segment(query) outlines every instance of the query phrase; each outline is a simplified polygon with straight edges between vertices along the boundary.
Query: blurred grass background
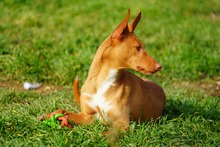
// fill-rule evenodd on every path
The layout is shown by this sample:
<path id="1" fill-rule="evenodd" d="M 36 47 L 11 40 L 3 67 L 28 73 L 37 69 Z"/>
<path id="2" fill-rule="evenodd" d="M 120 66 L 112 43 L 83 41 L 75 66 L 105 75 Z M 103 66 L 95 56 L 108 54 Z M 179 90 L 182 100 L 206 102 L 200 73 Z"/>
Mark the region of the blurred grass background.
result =
<path id="1" fill-rule="evenodd" d="M 220 18 L 219 14 L 220 10 L 219 2 L 217 0 L 205 1 L 196 0 L 190 1 L 179 1 L 171 0 L 167 1 L 151 0 L 145 2 L 139 1 L 114 1 L 109 2 L 103 1 L 74 1 L 56 0 L 52 1 L 42 0 L 37 1 L 25 0 L 14 0 L 6 1 L 0 2 L 0 21 L 1 61 L 0 72 L 1 70 L 1 80 L 5 80 L 11 79 L 21 81 L 37 81 L 62 85 L 70 84 L 74 76 L 78 75 L 84 80 L 96 50 L 99 45 L 113 30 L 123 19 L 126 15 L 128 7 L 131 9 L 131 20 L 140 11 L 142 11 L 142 18 L 135 32 L 146 46 L 151 55 L 155 57 L 163 66 L 163 70 L 157 74 L 164 81 L 172 79 L 191 80 L 198 80 L 202 78 L 209 78 L 215 76 L 219 76 L 220 48 Z"/>

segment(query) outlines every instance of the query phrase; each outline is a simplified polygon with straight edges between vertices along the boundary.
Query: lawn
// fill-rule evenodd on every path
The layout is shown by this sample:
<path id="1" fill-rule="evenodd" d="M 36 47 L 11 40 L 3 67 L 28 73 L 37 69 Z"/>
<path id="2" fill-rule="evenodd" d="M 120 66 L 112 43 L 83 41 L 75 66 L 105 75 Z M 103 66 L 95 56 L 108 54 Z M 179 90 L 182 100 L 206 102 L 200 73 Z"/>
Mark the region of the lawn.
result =
<path id="1" fill-rule="evenodd" d="M 81 0 L 77 1 L 57 0 L 50 1 L 46 0 L 1 0 L 0 5 L 0 142 L 1 146 L 106 146 L 110 145 L 127 146 L 218 146 L 220 142 L 220 18 L 220 0 L 198 0 L 184 1 L 168 0 L 164 1 L 158 0 L 139 1 L 125 0 L 100 1 L 96 0 L 91 1 Z M 148 76 L 132 71 L 139 76 L 151 79 L 163 87 L 167 96 L 167 102 L 163 117 L 158 122 L 136 123 L 132 122 L 128 131 L 123 136 L 111 138 L 102 136 L 101 133 L 110 128 L 96 120 L 95 124 L 82 126 L 75 125 L 72 130 L 54 129 L 44 125 L 39 120 L 39 116 L 47 112 L 62 108 L 79 113 L 79 108 L 73 99 L 72 92 L 72 82 L 75 76 L 79 76 L 81 85 L 86 78 L 89 67 L 99 44 L 103 41 L 126 16 L 128 7 L 131 11 L 131 18 L 135 17 L 138 12 L 142 11 L 142 18 L 135 32 L 145 45 L 148 51 L 157 61 L 163 65 L 163 69 L 154 75 Z M 21 85 L 26 81 L 44 83 L 39 90 L 24 90 Z"/>

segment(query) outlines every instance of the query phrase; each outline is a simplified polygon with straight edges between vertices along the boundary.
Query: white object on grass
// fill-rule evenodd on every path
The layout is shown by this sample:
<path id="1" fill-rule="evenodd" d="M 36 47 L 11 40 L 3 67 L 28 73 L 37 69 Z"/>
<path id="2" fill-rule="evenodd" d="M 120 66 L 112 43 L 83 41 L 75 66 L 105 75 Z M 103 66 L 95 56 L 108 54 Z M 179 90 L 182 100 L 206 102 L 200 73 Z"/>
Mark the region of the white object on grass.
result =
<path id="1" fill-rule="evenodd" d="M 35 89 L 39 88 L 42 84 L 40 83 L 36 83 L 32 84 L 28 82 L 25 82 L 23 85 L 24 89 L 28 90 L 31 89 Z"/>

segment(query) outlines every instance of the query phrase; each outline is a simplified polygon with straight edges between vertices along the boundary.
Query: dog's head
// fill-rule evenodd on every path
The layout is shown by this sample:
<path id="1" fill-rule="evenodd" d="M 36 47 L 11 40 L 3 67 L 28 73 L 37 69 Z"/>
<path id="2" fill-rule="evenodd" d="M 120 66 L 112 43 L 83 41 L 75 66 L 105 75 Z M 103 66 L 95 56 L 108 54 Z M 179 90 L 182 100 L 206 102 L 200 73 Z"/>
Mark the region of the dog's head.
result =
<path id="1" fill-rule="evenodd" d="M 141 17 L 141 12 L 137 15 L 135 19 L 128 25 L 128 23 L 130 15 L 130 10 L 128 10 L 128 13 L 126 17 L 116 28 L 108 39 L 110 39 L 111 44 L 110 46 L 106 48 L 105 57 L 111 60 L 112 64 L 114 64 L 115 68 L 121 69 L 124 68 L 130 68 L 138 71 L 145 74 L 151 74 L 161 69 L 163 67 L 153 59 L 145 49 L 144 46 L 138 37 L 133 33 Z"/>

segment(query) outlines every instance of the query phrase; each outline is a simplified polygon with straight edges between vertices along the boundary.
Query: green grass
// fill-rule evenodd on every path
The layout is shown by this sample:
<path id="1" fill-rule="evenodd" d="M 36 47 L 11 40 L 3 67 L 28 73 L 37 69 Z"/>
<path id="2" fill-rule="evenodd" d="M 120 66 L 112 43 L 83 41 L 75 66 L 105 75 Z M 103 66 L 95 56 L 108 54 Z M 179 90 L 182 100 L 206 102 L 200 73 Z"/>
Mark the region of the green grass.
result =
<path id="1" fill-rule="evenodd" d="M 5 146 L 77 146 L 108 146 L 110 138 L 102 137 L 101 133 L 109 128 L 98 121 L 91 125 L 85 126 L 74 126 L 71 131 L 60 129 L 53 129 L 43 125 L 39 120 L 39 116 L 46 112 L 50 112 L 61 107 L 72 111 L 79 112 L 79 108 L 72 99 L 71 86 L 74 76 L 79 75 L 82 84 L 86 77 L 91 62 L 98 46 L 126 16 L 127 11 L 130 7 L 132 19 L 140 11 L 142 11 L 142 18 L 135 32 L 146 46 L 151 55 L 163 65 L 163 70 L 149 77 L 161 85 L 165 90 L 168 99 L 164 115 L 159 122 L 152 122 L 140 124 L 132 122 L 130 126 L 130 130 L 113 142 L 121 146 L 154 146 L 158 145 L 171 146 L 217 146 L 220 141 L 220 99 L 216 96 L 212 96 L 197 85 L 190 89 L 180 85 L 184 82 L 197 83 L 204 81 L 210 81 L 216 83 L 220 75 L 220 2 L 216 0 L 202 1 L 203 0 L 181 1 L 170 0 L 164 1 L 157 0 L 141 1 L 115 1 L 89 1 L 83 0 L 77 1 L 53 0 L 55 1 L 43 0 L 34 1 L 30 0 L 1 0 L 0 5 L 0 83 L 23 83 L 24 81 L 39 82 L 49 85 L 57 85 L 65 88 L 56 92 L 47 94 L 30 91 L 22 91 L 12 87 L 0 87 L 0 145 Z M 134 72 L 140 76 L 145 77 L 144 75 Z"/>

